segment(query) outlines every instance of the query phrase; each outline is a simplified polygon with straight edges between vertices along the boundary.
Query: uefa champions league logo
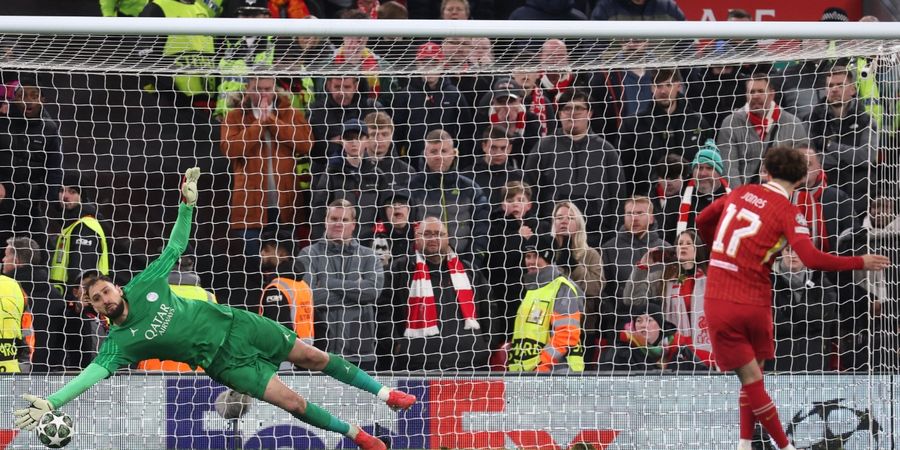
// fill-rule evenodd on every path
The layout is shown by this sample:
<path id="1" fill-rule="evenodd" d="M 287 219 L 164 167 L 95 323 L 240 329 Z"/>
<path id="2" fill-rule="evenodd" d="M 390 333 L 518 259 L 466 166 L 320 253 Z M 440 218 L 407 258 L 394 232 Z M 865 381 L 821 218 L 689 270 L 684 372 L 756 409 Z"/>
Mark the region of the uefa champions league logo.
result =
<path id="1" fill-rule="evenodd" d="M 822 402 L 815 402 L 810 409 L 797 412 L 792 418 L 785 431 L 798 450 L 840 450 L 876 448 L 883 430 L 881 426 L 868 409 L 863 410 L 852 408 L 843 404 L 844 399 L 840 398 Z"/>

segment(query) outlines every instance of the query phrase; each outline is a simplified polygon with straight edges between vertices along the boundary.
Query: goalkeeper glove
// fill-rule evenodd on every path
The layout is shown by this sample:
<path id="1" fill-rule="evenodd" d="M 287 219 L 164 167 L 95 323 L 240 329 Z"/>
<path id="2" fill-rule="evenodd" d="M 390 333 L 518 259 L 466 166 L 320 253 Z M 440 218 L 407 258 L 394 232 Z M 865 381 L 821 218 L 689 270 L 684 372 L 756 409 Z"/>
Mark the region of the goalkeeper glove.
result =
<path id="1" fill-rule="evenodd" d="M 181 190 L 183 202 L 191 206 L 195 206 L 198 198 L 197 181 L 200 175 L 200 169 L 196 167 L 187 170 L 184 175 L 184 179 Z"/>
<path id="2" fill-rule="evenodd" d="M 51 411 L 55 408 L 49 401 L 29 394 L 24 394 L 23 399 L 30 403 L 30 407 L 13 411 L 16 417 L 15 426 L 27 431 L 33 430 L 37 425 L 41 417 L 46 413 Z"/>

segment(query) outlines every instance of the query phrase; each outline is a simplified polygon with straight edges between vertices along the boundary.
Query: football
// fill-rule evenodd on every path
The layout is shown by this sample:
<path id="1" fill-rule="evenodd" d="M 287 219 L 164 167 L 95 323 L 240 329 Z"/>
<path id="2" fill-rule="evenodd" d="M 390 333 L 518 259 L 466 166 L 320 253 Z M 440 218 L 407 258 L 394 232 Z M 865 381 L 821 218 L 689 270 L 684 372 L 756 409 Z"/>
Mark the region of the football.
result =
<path id="1" fill-rule="evenodd" d="M 74 428 L 72 419 L 67 415 L 59 411 L 50 411 L 41 416 L 37 429 L 38 438 L 46 447 L 55 449 L 64 447 L 70 443 L 74 434 Z"/>

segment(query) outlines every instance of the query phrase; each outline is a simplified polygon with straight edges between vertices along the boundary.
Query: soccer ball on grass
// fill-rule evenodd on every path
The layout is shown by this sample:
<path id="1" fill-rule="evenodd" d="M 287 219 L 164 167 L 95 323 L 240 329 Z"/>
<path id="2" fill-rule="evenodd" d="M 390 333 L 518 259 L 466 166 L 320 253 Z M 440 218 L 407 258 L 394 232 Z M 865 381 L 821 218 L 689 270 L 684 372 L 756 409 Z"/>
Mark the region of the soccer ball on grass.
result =
<path id="1" fill-rule="evenodd" d="M 43 414 L 40 419 L 37 428 L 37 432 L 40 442 L 49 448 L 55 449 L 64 447 L 71 442 L 74 432 L 73 420 L 67 415 L 59 411 L 50 411 Z"/>

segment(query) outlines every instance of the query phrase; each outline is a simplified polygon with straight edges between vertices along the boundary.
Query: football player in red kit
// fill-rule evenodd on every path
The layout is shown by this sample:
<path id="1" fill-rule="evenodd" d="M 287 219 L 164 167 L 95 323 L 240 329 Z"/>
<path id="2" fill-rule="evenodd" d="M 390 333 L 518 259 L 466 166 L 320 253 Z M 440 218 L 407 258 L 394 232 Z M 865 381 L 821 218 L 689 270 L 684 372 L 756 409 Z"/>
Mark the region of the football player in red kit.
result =
<path id="1" fill-rule="evenodd" d="M 740 433 L 739 450 L 749 450 L 755 422 L 759 421 L 781 449 L 794 449 L 787 439 L 775 406 L 764 387 L 762 369 L 763 362 L 774 357 L 771 272 L 773 260 L 785 245 L 789 244 L 808 267 L 815 270 L 835 271 L 854 270 L 882 270 L 890 264 L 889 258 L 877 255 L 841 257 L 821 252 L 814 247 L 804 215 L 790 201 L 791 193 L 805 179 L 807 172 L 807 157 L 802 151 L 786 147 L 775 147 L 766 152 L 764 163 L 769 181 L 759 185 L 745 185 L 720 198 L 702 211 L 696 221 L 699 233 L 705 242 L 711 243 L 705 302 L 705 310 L 713 352 L 720 371 L 735 371 L 742 384 L 740 396 Z"/>

